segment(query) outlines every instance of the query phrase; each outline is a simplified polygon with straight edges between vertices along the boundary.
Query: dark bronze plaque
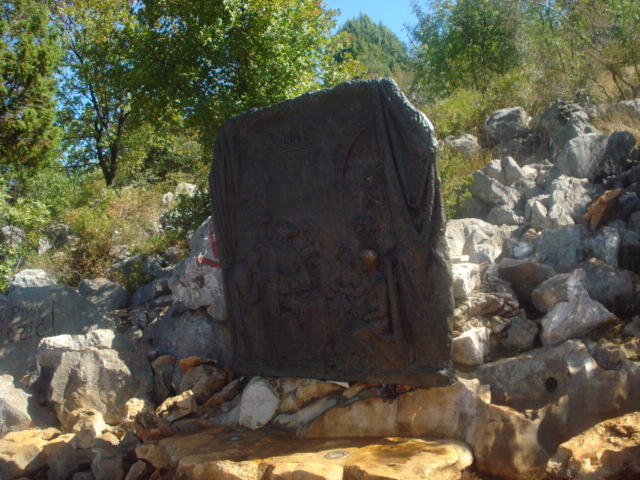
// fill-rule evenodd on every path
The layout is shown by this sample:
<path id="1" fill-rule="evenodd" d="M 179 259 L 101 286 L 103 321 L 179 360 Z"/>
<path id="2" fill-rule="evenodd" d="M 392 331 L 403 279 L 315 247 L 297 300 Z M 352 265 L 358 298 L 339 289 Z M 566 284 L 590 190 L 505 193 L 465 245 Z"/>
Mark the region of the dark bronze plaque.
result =
<path id="1" fill-rule="evenodd" d="M 215 226 L 224 272 L 226 296 L 234 347 L 234 369 L 243 374 L 304 377 L 431 386 L 450 384 L 456 378 L 451 363 L 451 317 L 453 306 L 450 269 L 443 239 L 444 222 L 439 179 L 436 167 L 436 144 L 431 125 L 424 115 L 413 108 L 391 80 L 347 82 L 333 89 L 316 92 L 264 109 L 251 111 L 227 120 L 218 134 L 211 176 L 211 187 Z"/>

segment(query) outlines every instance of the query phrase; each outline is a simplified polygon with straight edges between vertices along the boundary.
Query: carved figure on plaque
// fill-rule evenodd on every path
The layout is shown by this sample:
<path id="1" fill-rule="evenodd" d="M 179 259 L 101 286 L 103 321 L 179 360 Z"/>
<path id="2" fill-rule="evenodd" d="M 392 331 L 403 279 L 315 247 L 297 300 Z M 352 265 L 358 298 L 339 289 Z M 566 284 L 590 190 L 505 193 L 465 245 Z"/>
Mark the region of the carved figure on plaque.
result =
<path id="1" fill-rule="evenodd" d="M 218 134 L 210 179 L 216 231 L 224 273 L 227 302 L 234 345 L 234 367 L 239 373 L 411 384 L 425 386 L 447 385 L 456 380 L 451 361 L 451 316 L 453 309 L 450 267 L 444 241 L 444 218 L 436 160 L 436 142 L 431 124 L 422 113 L 412 107 L 392 80 L 347 82 L 332 89 L 315 92 L 263 109 L 247 112 L 226 121 Z"/>

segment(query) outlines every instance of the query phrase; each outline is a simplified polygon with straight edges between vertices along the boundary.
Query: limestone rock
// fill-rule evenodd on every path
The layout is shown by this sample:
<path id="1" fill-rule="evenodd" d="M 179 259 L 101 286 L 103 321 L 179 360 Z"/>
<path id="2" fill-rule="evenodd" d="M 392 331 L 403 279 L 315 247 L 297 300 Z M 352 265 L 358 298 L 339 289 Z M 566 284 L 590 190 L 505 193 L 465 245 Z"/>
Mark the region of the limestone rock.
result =
<path id="1" fill-rule="evenodd" d="M 277 411 L 280 401 L 273 386 L 267 379 L 259 377 L 255 377 L 247 386 L 243 392 L 240 405 L 239 420 L 240 425 L 253 429 L 261 428 L 271 421 Z"/>
<path id="2" fill-rule="evenodd" d="M 57 281 L 47 272 L 41 269 L 28 269 L 18 272 L 11 280 L 7 289 L 7 294 L 16 289 L 30 287 L 43 287 L 56 285 Z"/>
<path id="3" fill-rule="evenodd" d="M 487 216 L 487 221 L 496 225 L 507 225 L 516 226 L 522 224 L 524 221 L 524 217 L 520 215 L 512 208 L 506 205 L 497 205 L 492 208 Z"/>
<path id="4" fill-rule="evenodd" d="M 110 330 L 96 330 L 84 335 L 62 335 L 45 339 L 40 344 L 38 354 L 38 364 L 42 381 L 46 383 L 50 401 L 53 405 L 62 425 L 67 426 L 70 420 L 69 413 L 79 408 L 94 409 L 101 413 L 108 424 L 118 424 L 121 420 L 120 416 L 125 403 L 132 398 L 149 398 L 151 393 L 152 377 L 151 369 L 145 357 L 134 350 L 125 338 Z"/>
<path id="5" fill-rule="evenodd" d="M 591 480 L 597 480 L 605 478 L 636 478 L 640 472 L 640 412 L 634 412 L 624 416 L 604 421 L 596 425 L 561 445 L 549 461 L 547 468 L 548 472 L 562 479 Z"/>
<path id="6" fill-rule="evenodd" d="M 480 244 L 489 244 L 501 247 L 504 237 L 509 235 L 499 227 L 477 218 L 467 218 L 465 219 L 453 219 L 448 221 L 446 225 L 445 238 L 451 256 L 472 255 Z"/>
<path id="7" fill-rule="evenodd" d="M 122 309 L 126 306 L 128 295 L 126 290 L 119 284 L 111 281 L 105 278 L 97 278 L 92 280 L 83 280 L 78 286 L 78 292 L 92 302 L 103 309 L 108 312 L 118 309 Z"/>
<path id="8" fill-rule="evenodd" d="M 15 387 L 13 379 L 10 375 L 0 375 L 0 438 L 4 437 L 7 433 L 14 431 L 26 430 L 27 428 L 31 427 L 33 422 L 29 413 L 29 401 L 30 395 L 26 392 Z"/>
<path id="9" fill-rule="evenodd" d="M 570 340 L 556 347 L 549 347 L 533 350 L 514 358 L 506 358 L 480 366 L 475 373 L 480 382 L 491 387 L 491 399 L 493 403 L 510 407 L 522 412 L 526 410 L 537 409 L 554 402 L 572 390 L 573 373 L 581 369 L 589 370 L 596 368 L 596 364 L 584 345 L 580 341 Z"/>
<path id="10" fill-rule="evenodd" d="M 193 356 L 204 357 L 216 360 L 220 364 L 228 364 L 231 358 L 231 342 L 228 330 L 224 324 L 209 316 L 204 308 L 194 311 L 186 309 L 182 303 L 175 303 L 162 317 L 145 329 L 144 335 L 151 340 L 156 351 L 162 355 L 172 355 L 179 359 Z"/>
<path id="11" fill-rule="evenodd" d="M 473 263 L 452 264 L 453 282 L 453 288 L 454 298 L 467 298 L 472 292 L 478 288 L 481 282 L 480 269 L 478 265 Z"/>
<path id="12" fill-rule="evenodd" d="M 590 178 L 595 176 L 599 171 L 604 160 L 605 153 L 609 137 L 595 133 L 580 136 L 572 139 L 566 144 L 564 148 L 558 155 L 554 165 L 567 175 L 580 178 Z"/>
<path id="13" fill-rule="evenodd" d="M 331 382 L 324 382 L 319 380 L 307 379 L 280 378 L 275 380 L 279 395 L 282 399 L 278 408 L 278 413 L 294 413 L 310 403 L 318 399 L 326 396 L 344 391 L 344 387 Z"/>
<path id="14" fill-rule="evenodd" d="M 180 381 L 179 390 L 180 393 L 190 390 L 192 391 L 197 404 L 201 404 L 205 402 L 222 388 L 225 384 L 227 380 L 227 374 L 223 370 L 219 369 L 213 365 L 207 364 L 202 364 L 190 368 L 184 375 Z"/>
<path id="15" fill-rule="evenodd" d="M 593 231 L 599 228 L 605 221 L 610 219 L 614 210 L 617 205 L 618 198 L 622 192 L 622 189 L 618 189 L 614 190 L 609 190 L 595 200 L 589 207 L 587 213 L 583 216 L 583 220 L 588 223 L 589 229 Z"/>
<path id="16" fill-rule="evenodd" d="M 481 147 L 478 142 L 478 138 L 473 135 L 469 134 L 464 134 L 456 138 L 452 136 L 447 137 L 445 140 L 446 143 L 450 145 L 456 150 L 462 154 L 464 158 L 468 159 L 472 158 L 477 155 L 481 152 Z"/>
<path id="17" fill-rule="evenodd" d="M 601 303 L 608 309 L 614 311 L 624 311 L 631 302 L 634 294 L 633 289 L 633 274 L 628 271 L 616 268 L 594 258 L 593 257 L 580 265 L 585 274 L 585 279 L 583 283 L 591 298 Z"/>
<path id="18" fill-rule="evenodd" d="M 452 356 L 454 364 L 457 364 L 469 367 L 480 365 L 484 362 L 484 358 L 489 352 L 490 347 L 489 342 L 489 330 L 483 327 L 469 329 L 461 335 L 453 339 L 452 346 Z"/>
<path id="19" fill-rule="evenodd" d="M 568 141 L 576 137 L 589 133 L 595 133 L 595 129 L 589 124 L 589 116 L 580 105 L 558 101 L 549 107 L 542 115 L 534 117 L 531 121 L 530 125 L 534 132 L 542 141 L 540 158 L 552 158 L 563 149 Z"/>
<path id="20" fill-rule="evenodd" d="M 535 251 L 528 259 L 532 261 L 542 263 L 552 267 L 557 273 L 568 273 L 579 267 L 580 263 L 592 257 L 596 258 L 611 266 L 617 266 L 617 260 L 620 244 L 620 236 L 617 231 L 607 226 L 595 232 L 589 232 L 584 224 L 582 225 L 570 225 L 543 231 L 536 242 Z"/>
<path id="21" fill-rule="evenodd" d="M 485 175 L 499 182 L 504 185 L 508 185 L 503 169 L 502 162 L 496 159 L 489 162 L 486 167 L 482 170 Z"/>
<path id="22" fill-rule="evenodd" d="M 188 390 L 176 396 L 168 398 L 155 411 L 156 415 L 162 419 L 171 422 L 187 416 L 193 413 L 197 412 L 197 404 L 195 396 L 191 390 Z"/>
<path id="23" fill-rule="evenodd" d="M 161 355 L 153 361 L 151 365 L 154 373 L 154 403 L 158 405 L 165 401 L 173 393 L 172 380 L 173 373 L 176 357 L 172 355 Z"/>
<path id="24" fill-rule="evenodd" d="M 515 317 L 510 321 L 507 332 L 507 338 L 501 343 L 504 347 L 512 351 L 521 352 L 530 350 L 534 347 L 539 331 L 537 324 L 531 320 Z"/>
<path id="25" fill-rule="evenodd" d="M 569 273 L 561 274 L 557 274 L 541 283 L 534 289 L 531 296 L 533 305 L 541 312 L 546 313 L 554 307 L 557 303 L 569 301 L 578 296 L 589 296 L 584 284 L 588 281 L 583 269 L 579 269 Z"/>
<path id="26" fill-rule="evenodd" d="M 617 318 L 600 303 L 586 296 L 578 296 L 566 302 L 561 302 L 555 305 L 545 316 L 541 321 L 542 325 L 541 340 L 544 345 L 558 345 L 569 339 L 581 338 L 595 328 Z"/>
<path id="27" fill-rule="evenodd" d="M 530 303 L 533 290 L 541 283 L 554 275 L 553 269 L 543 264 L 526 260 L 508 259 L 503 259 L 498 266 L 498 271 L 501 278 L 510 282 L 512 287 L 518 298 Z"/>
<path id="28" fill-rule="evenodd" d="M 505 176 L 506 181 L 508 185 L 512 186 L 517 182 L 526 178 L 526 174 L 515 160 L 511 157 L 507 156 L 508 157 L 503 158 L 501 163 Z"/>
<path id="29" fill-rule="evenodd" d="M 226 307 L 223 288 L 222 273 L 221 265 L 219 260 L 213 227 L 213 222 L 210 216 L 196 231 L 191 240 L 191 251 L 190 256 L 180 261 L 175 267 L 169 282 L 169 287 L 176 299 L 194 311 L 201 307 L 205 307 L 210 315 L 217 320 L 226 320 Z"/>
<path id="30" fill-rule="evenodd" d="M 530 133 L 529 124 L 530 118 L 522 107 L 514 107 L 495 111 L 485 120 L 484 127 L 488 134 L 492 146 L 498 145 L 506 141 L 518 138 L 524 138 Z"/>
<path id="31" fill-rule="evenodd" d="M 0 359 L 0 373 L 7 373 L 21 379 L 31 368 L 35 368 L 38 345 L 43 338 L 64 334 L 81 334 L 97 328 L 110 328 L 113 324 L 98 307 L 76 292 L 66 287 L 52 286 L 16 288 L 6 296 L 0 294 Z"/>
<path id="32" fill-rule="evenodd" d="M 504 185 L 498 181 L 488 177 L 480 171 L 473 172 L 473 181 L 469 189 L 472 195 L 491 207 L 498 205 L 506 205 L 512 207 L 517 203 L 518 199 L 517 191 Z"/>

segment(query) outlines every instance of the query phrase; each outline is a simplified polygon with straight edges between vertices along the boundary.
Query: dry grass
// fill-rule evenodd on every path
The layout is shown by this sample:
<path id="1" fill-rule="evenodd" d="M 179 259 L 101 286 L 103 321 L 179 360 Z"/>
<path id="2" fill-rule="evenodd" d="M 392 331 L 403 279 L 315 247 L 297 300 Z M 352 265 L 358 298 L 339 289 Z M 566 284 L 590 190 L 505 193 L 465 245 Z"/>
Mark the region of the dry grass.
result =
<path id="1" fill-rule="evenodd" d="M 609 135 L 616 131 L 628 131 L 633 134 L 636 139 L 640 141 L 640 113 L 634 110 L 612 105 L 605 109 L 603 113 L 597 119 L 593 121 L 594 126 L 604 134 Z"/>

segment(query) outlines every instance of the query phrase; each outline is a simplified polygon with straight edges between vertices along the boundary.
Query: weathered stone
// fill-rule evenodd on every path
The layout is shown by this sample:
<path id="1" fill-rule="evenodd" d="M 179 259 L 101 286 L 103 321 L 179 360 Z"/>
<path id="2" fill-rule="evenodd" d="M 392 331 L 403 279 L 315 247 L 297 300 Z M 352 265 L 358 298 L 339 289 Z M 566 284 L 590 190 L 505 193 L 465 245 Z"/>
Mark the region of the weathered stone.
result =
<path id="1" fill-rule="evenodd" d="M 496 159 L 489 162 L 486 167 L 482 170 L 485 175 L 499 182 L 504 185 L 508 185 L 503 169 L 502 162 Z"/>
<path id="2" fill-rule="evenodd" d="M 153 412 L 144 412 L 136 416 L 134 423 L 135 435 L 143 441 L 152 440 L 157 440 L 171 435 L 174 433 L 168 420 L 161 418 Z"/>
<path id="3" fill-rule="evenodd" d="M 23 390 L 15 387 L 13 379 L 10 375 L 0 375 L 0 438 L 4 437 L 7 433 L 14 431 L 24 430 L 32 426 L 33 422 L 29 413 L 29 394 Z"/>
<path id="4" fill-rule="evenodd" d="M 108 312 L 126 307 L 128 296 L 127 291 L 119 284 L 111 281 L 105 278 L 97 278 L 92 280 L 83 280 L 78 286 L 78 292 L 92 302 L 103 309 Z"/>
<path id="5" fill-rule="evenodd" d="M 464 134 L 457 138 L 450 136 L 445 139 L 445 142 L 453 147 L 454 149 L 462 154 L 464 158 L 469 159 L 473 158 L 479 154 L 482 150 L 477 138 L 473 135 L 469 134 Z"/>
<path id="6" fill-rule="evenodd" d="M 606 221 L 610 220 L 614 209 L 617 207 L 618 198 L 622 192 L 622 189 L 618 189 L 614 190 L 609 190 L 595 200 L 589 207 L 587 213 L 583 216 L 583 220 L 588 223 L 589 229 L 593 231 L 602 226 Z"/>
<path id="7" fill-rule="evenodd" d="M 628 160 L 636 143 L 636 139 L 632 133 L 627 131 L 616 131 L 609 136 L 604 156 L 604 158 L 597 173 L 602 177 L 606 177 L 621 174 L 628 166 Z"/>
<path id="8" fill-rule="evenodd" d="M 240 425 L 253 429 L 261 428 L 271 421 L 275 415 L 280 402 L 274 387 L 268 379 L 255 377 L 247 386 L 243 392 L 240 406 L 239 421 Z"/>
<path id="9" fill-rule="evenodd" d="M 154 403 L 158 405 L 165 401 L 173 393 L 172 380 L 173 373 L 176 357 L 172 355 L 161 355 L 151 363 L 154 375 Z"/>
<path id="10" fill-rule="evenodd" d="M 107 426 L 102 414 L 100 411 L 90 408 L 79 408 L 69 413 L 67 420 L 67 430 L 74 433 L 86 432 L 96 437 L 100 436 L 106 430 Z"/>
<path id="11" fill-rule="evenodd" d="M 579 269 L 570 273 L 558 274 L 540 283 L 533 291 L 531 297 L 533 305 L 542 313 L 546 313 L 554 307 L 558 302 L 567 302 L 578 296 L 589 296 L 584 284 L 588 281 L 584 270 Z"/>
<path id="12" fill-rule="evenodd" d="M 558 345 L 569 339 L 580 338 L 599 326 L 616 319 L 615 315 L 608 311 L 602 304 L 585 296 L 577 296 L 567 302 L 561 302 L 555 305 L 545 316 L 541 321 L 542 327 L 541 340 L 544 345 Z"/>
<path id="13" fill-rule="evenodd" d="M 210 177 L 216 232 L 219 236 L 234 344 L 234 369 L 241 374 L 327 378 L 339 380 L 444 385 L 454 381 L 455 374 L 450 363 L 450 327 L 447 320 L 454 306 L 445 244 L 443 211 L 436 206 L 441 195 L 436 158 L 437 142 L 431 122 L 413 107 L 391 79 L 349 82 L 227 120 L 217 135 L 215 156 Z M 321 126 L 326 122 L 340 127 L 334 131 Z M 270 331 L 277 324 L 277 336 Z"/>
<path id="14" fill-rule="evenodd" d="M 519 299 L 526 302 L 530 302 L 533 290 L 541 283 L 554 275 L 553 269 L 543 264 L 525 260 L 509 259 L 503 259 L 498 266 L 498 271 L 501 278 L 510 282 L 513 289 Z"/>
<path id="15" fill-rule="evenodd" d="M 579 105 L 558 101 L 549 107 L 542 115 L 534 117 L 530 123 L 535 135 L 540 139 L 539 154 L 539 158 L 553 158 L 564 148 L 567 142 L 576 137 L 589 133 L 595 133 L 596 131 L 589 123 L 589 116 Z"/>
<path id="16" fill-rule="evenodd" d="M 172 275 L 173 271 L 173 267 L 172 263 L 168 261 L 164 258 L 156 254 L 148 256 L 145 260 L 143 266 L 143 271 L 156 279 L 168 279 Z"/>
<path id="17" fill-rule="evenodd" d="M 580 223 L 589 206 L 593 200 L 603 193 L 603 188 L 599 185 L 592 185 L 585 179 L 581 179 L 560 175 L 552 181 L 546 190 L 551 196 L 548 202 L 549 215 L 553 223 L 554 227 L 576 223 Z"/>
<path id="18" fill-rule="evenodd" d="M 524 138 L 530 133 L 529 124 L 530 118 L 522 107 L 514 107 L 495 111 L 485 120 L 484 127 L 489 136 L 491 146 L 495 146 L 506 141 L 518 138 Z"/>
<path id="19" fill-rule="evenodd" d="M 542 263 L 552 267 L 557 273 L 565 273 L 573 271 L 583 262 L 592 256 L 612 266 L 616 266 L 620 243 L 620 237 L 617 231 L 607 226 L 595 232 L 589 232 L 584 224 L 582 225 L 570 225 L 543 231 L 537 241 L 534 254 L 528 258 L 532 261 Z"/>
<path id="20" fill-rule="evenodd" d="M 524 221 L 524 217 L 520 215 L 510 207 L 506 205 L 495 205 L 490 211 L 486 218 L 488 222 L 499 226 L 504 225 L 509 225 L 514 226 L 521 225 Z"/>
<path id="21" fill-rule="evenodd" d="M 195 310 L 201 307 L 205 307 L 210 316 L 218 320 L 225 320 L 227 316 L 223 287 L 222 272 L 215 235 L 213 231 L 213 222 L 210 216 L 198 229 L 192 237 L 190 242 L 191 252 L 189 256 L 181 261 L 174 267 L 173 274 L 169 280 L 169 286 L 176 300 L 181 302 L 190 309 Z"/>
<path id="22" fill-rule="evenodd" d="M 189 369 L 184 375 L 180 381 L 179 390 L 180 393 L 191 390 L 198 405 L 207 401 L 210 397 L 216 393 L 225 385 L 227 378 L 226 372 L 212 365 L 206 364 L 202 364 Z"/>
<path id="23" fill-rule="evenodd" d="M 10 245 L 16 245 L 22 243 L 24 240 L 24 231 L 18 227 L 10 225 L 4 225 L 0 230 L 0 237 L 5 244 Z"/>
<path id="24" fill-rule="evenodd" d="M 295 413 L 310 403 L 318 399 L 331 394 L 340 393 L 344 391 L 344 387 L 332 382 L 324 382 L 319 380 L 283 378 L 281 379 L 276 379 L 276 386 L 281 400 L 277 413 Z"/>
<path id="25" fill-rule="evenodd" d="M 218 361 L 220 365 L 229 363 L 231 356 L 231 342 L 229 334 L 225 325 L 209 316 L 204 309 L 193 311 L 186 309 L 182 303 L 176 303 L 161 317 L 147 328 L 144 333 L 147 338 L 151 338 L 153 345 L 158 353 L 162 355 L 172 355 L 179 359 L 194 356 L 209 358 Z"/>
<path id="26" fill-rule="evenodd" d="M 558 450 L 549 461 L 547 468 L 548 472 L 559 478 L 586 480 L 596 480 L 604 478 L 635 478 L 640 472 L 640 412 L 635 412 L 624 416 L 602 422 L 584 432 L 561 445 Z"/>
<path id="27" fill-rule="evenodd" d="M 503 158 L 501 162 L 505 177 L 507 185 L 513 186 L 517 182 L 526 178 L 526 174 L 525 173 L 517 162 L 511 157 L 507 156 L 508 157 Z"/>
<path id="28" fill-rule="evenodd" d="M 469 257 L 469 262 L 477 264 L 490 263 L 494 263 L 500 256 L 503 252 L 502 248 L 492 244 L 487 243 L 485 244 L 481 244 L 476 247 L 473 252 Z"/>
<path id="29" fill-rule="evenodd" d="M 477 289 L 481 282 L 480 269 L 478 265 L 473 263 L 461 263 L 452 265 L 453 281 L 453 292 L 455 298 L 467 298 L 473 291 Z"/>
<path id="30" fill-rule="evenodd" d="M 545 448 L 541 445 L 538 435 L 540 419 L 532 420 L 524 415 L 509 408 L 484 403 L 480 402 L 477 411 L 477 416 L 471 425 L 466 435 L 466 441 L 473 449 L 476 467 L 480 472 L 500 478 L 524 480 L 536 480 L 543 478 L 545 468 L 549 455 Z"/>
<path id="31" fill-rule="evenodd" d="M 388 398 L 372 397 L 343 406 L 335 406 L 312 421 L 303 433 L 308 438 L 365 437 L 397 436 L 402 435 L 414 437 L 449 438 L 464 439 L 467 431 L 478 410 L 478 402 L 483 399 L 489 401 L 489 391 L 476 380 L 468 381 L 460 378 L 460 382 L 449 387 L 418 389 L 399 396 L 391 402 Z"/>
<path id="32" fill-rule="evenodd" d="M 84 335 L 62 335 L 44 339 L 40 344 L 38 354 L 38 362 L 41 380 L 46 386 L 49 400 L 53 405 L 62 425 L 67 426 L 70 420 L 69 413 L 79 408 L 92 408 L 102 413 L 106 422 L 114 425 L 121 421 L 120 415 L 125 404 L 131 398 L 149 398 L 151 393 L 152 379 L 151 368 L 143 355 L 135 351 L 124 337 L 110 330 L 96 330 Z"/>
<path id="33" fill-rule="evenodd" d="M 161 465 L 177 478 L 234 480 L 291 479 L 338 480 L 344 478 L 356 478 L 364 480 L 415 480 L 427 478 L 437 480 L 460 478 L 462 472 L 473 460 L 471 452 L 465 444 L 451 440 L 430 440 L 398 438 L 360 439 L 301 439 L 280 435 L 269 436 L 260 432 L 232 432 L 222 435 L 216 430 L 162 440 L 156 445 L 139 447 L 137 451 L 139 457 L 155 465 Z"/>
<path id="34" fill-rule="evenodd" d="M 597 175 L 604 161 L 604 157 L 609 137 L 605 135 L 595 134 L 587 134 L 572 139 L 567 143 L 562 151 L 556 156 L 555 166 L 561 170 L 564 174 L 574 177 L 583 178 L 591 178 Z"/>
<path id="35" fill-rule="evenodd" d="M 166 279 L 155 279 L 152 283 L 144 285 L 136 290 L 132 296 L 130 302 L 129 302 L 131 306 L 135 306 L 148 303 L 159 297 L 163 296 L 171 292 Z"/>
<path id="36" fill-rule="evenodd" d="M 626 336 L 627 335 L 635 337 L 640 337 L 640 316 L 635 316 L 631 318 L 631 322 L 624 327 L 623 332 Z"/>
<path id="37" fill-rule="evenodd" d="M 7 288 L 7 294 L 11 293 L 14 289 L 33 287 L 42 287 L 53 286 L 57 284 L 55 278 L 45 271 L 41 269 L 25 269 L 14 275 Z"/>
<path id="38" fill-rule="evenodd" d="M 606 308 L 612 311 L 623 311 L 627 309 L 632 300 L 634 294 L 633 283 L 634 278 L 632 273 L 628 271 L 615 268 L 605 263 L 594 258 L 592 258 L 580 264 L 581 269 L 585 272 L 585 277 L 583 283 L 591 298 L 599 302 Z"/>
<path id="39" fill-rule="evenodd" d="M 489 340 L 489 329 L 482 327 L 480 328 L 473 328 L 464 332 L 463 334 L 453 339 L 452 346 L 452 355 L 454 363 L 462 366 L 469 367 L 480 365 L 484 362 L 484 358 L 489 352 L 490 347 Z"/>
<path id="40" fill-rule="evenodd" d="M 456 218 L 467 218 L 484 219 L 490 210 L 490 207 L 478 198 L 470 196 L 464 196 L 459 199 L 459 203 L 456 209 Z"/>
<path id="41" fill-rule="evenodd" d="M 155 412 L 157 416 L 164 420 L 171 422 L 187 416 L 193 413 L 197 412 L 197 403 L 194 395 L 192 391 L 188 390 L 176 396 L 168 398 L 157 408 Z"/>
<path id="42" fill-rule="evenodd" d="M 103 449 L 98 450 L 91 463 L 91 472 L 95 480 L 123 480 L 126 474 L 125 465 L 125 459 L 122 454 L 118 453 L 116 449 Z"/>
<path id="43" fill-rule="evenodd" d="M 537 324 L 531 320 L 515 317 L 510 321 L 507 333 L 507 338 L 501 343 L 504 347 L 511 351 L 521 352 L 530 350 L 534 347 L 539 331 Z"/>
<path id="44" fill-rule="evenodd" d="M 494 179 L 490 178 L 481 172 L 477 171 L 473 173 L 473 181 L 469 188 L 470 193 L 475 197 L 479 199 L 490 207 L 500 205 L 514 206 L 518 201 L 518 194 L 516 190 L 506 186 Z"/>
<path id="45" fill-rule="evenodd" d="M 0 373 L 7 373 L 21 379 L 30 369 L 35 368 L 38 343 L 44 338 L 62 334 L 80 334 L 96 328 L 109 328 L 113 323 L 92 303 L 73 290 L 62 286 L 55 286 L 15 288 L 6 296 L 0 294 L 0 366 Z"/>

